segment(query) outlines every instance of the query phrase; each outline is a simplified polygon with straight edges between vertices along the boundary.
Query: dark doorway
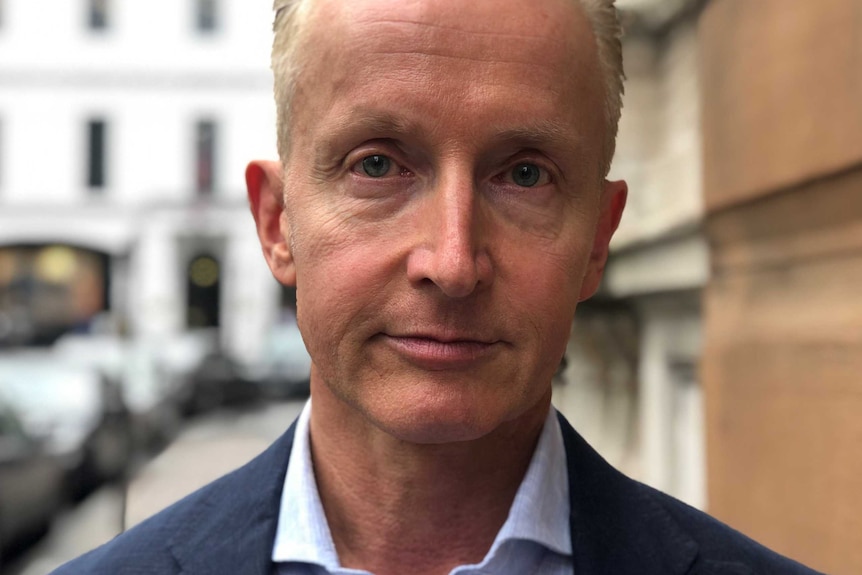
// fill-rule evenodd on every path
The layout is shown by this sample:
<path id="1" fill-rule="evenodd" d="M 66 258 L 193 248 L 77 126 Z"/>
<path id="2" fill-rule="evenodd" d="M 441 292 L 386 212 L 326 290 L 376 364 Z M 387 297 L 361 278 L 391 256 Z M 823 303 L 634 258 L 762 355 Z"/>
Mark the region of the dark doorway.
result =
<path id="1" fill-rule="evenodd" d="M 208 254 L 199 254 L 191 259 L 187 269 L 187 328 L 204 328 L 220 326 L 220 287 L 221 271 L 220 264 L 217 258 Z"/>

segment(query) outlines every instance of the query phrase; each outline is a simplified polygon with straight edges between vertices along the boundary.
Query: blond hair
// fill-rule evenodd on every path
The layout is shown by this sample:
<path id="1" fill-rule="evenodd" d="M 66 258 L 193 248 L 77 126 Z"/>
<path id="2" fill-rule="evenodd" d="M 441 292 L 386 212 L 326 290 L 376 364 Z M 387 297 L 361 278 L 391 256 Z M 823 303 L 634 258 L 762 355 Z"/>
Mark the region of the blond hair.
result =
<path id="1" fill-rule="evenodd" d="M 303 63 L 299 59 L 299 47 L 305 31 L 304 22 L 309 10 L 310 0 L 274 0 L 273 7 L 275 14 L 273 25 L 274 35 L 271 64 L 274 76 L 274 93 L 277 110 L 277 126 L 278 152 L 283 162 L 286 158 L 289 150 L 291 105 L 295 90 L 298 75 Z M 607 175 L 615 150 L 615 145 L 622 105 L 623 83 L 624 78 L 621 42 L 622 31 L 614 0 L 574 0 L 582 7 L 589 21 L 595 37 L 599 63 L 603 78 L 604 100 L 604 111 L 606 126 L 602 160 L 602 177 Z"/>

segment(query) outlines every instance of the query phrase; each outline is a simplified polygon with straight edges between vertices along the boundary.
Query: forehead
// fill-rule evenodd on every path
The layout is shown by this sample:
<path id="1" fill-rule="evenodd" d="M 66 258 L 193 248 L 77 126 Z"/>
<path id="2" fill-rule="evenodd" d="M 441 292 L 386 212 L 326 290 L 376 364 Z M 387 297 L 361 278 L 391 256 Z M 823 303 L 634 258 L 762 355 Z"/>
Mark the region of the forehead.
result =
<path id="1" fill-rule="evenodd" d="M 584 30 L 578 30 L 585 21 L 579 2 L 575 0 L 353 0 L 312 0 L 312 12 L 318 16 L 318 22 L 326 29 L 339 28 L 342 32 L 371 40 L 381 24 L 392 30 L 400 26 L 405 34 L 403 40 L 408 44 L 421 46 L 424 41 L 469 34 L 487 37 L 487 46 L 494 54 L 507 47 L 494 40 L 502 38 L 518 39 L 532 45 L 541 40 L 545 40 L 552 44 Z M 511 52 L 518 52 L 518 45 L 509 45 Z"/>
<path id="2" fill-rule="evenodd" d="M 487 114 L 489 121 L 503 122 L 515 106 L 537 121 L 575 121 L 577 131 L 584 132 L 601 113 L 601 81 L 593 33 L 577 0 L 314 0 L 300 52 L 303 61 L 293 108 L 294 114 L 311 122 L 338 107 L 347 114 L 351 104 L 367 109 L 376 105 L 412 112 L 421 118 L 468 113 L 472 116 Z"/>
<path id="3" fill-rule="evenodd" d="M 307 50 L 337 57 L 349 47 L 349 54 L 384 52 L 400 53 L 423 52 L 447 57 L 490 62 L 534 62 L 538 59 L 577 59 L 581 65 L 591 65 L 596 58 L 593 33 L 579 2 L 575 0 L 309 0 L 311 13 L 307 24 L 310 38 L 305 42 Z"/>

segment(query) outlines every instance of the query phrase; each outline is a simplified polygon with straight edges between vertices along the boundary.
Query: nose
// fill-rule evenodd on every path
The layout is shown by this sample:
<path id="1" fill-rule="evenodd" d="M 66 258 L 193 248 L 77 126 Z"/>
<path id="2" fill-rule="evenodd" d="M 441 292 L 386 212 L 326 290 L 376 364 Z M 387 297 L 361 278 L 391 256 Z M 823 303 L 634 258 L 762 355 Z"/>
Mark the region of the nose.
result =
<path id="1" fill-rule="evenodd" d="M 451 177 L 440 182 L 438 186 L 425 197 L 415 221 L 418 238 L 408 260 L 407 269 L 408 278 L 414 283 L 433 283 L 447 296 L 453 298 L 465 298 L 481 287 L 491 283 L 493 272 L 490 256 L 488 252 L 488 223 L 483 216 L 479 198 L 472 178 Z"/>

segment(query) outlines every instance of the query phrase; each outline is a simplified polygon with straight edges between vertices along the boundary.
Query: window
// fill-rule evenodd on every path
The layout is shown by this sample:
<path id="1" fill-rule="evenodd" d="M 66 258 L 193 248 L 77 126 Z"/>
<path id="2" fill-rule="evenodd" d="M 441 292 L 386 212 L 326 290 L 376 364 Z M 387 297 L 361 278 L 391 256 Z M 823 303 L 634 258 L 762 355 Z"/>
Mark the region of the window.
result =
<path id="1" fill-rule="evenodd" d="M 196 19 L 197 29 L 202 32 L 213 32 L 217 27 L 217 0 L 196 0 Z"/>
<path id="2" fill-rule="evenodd" d="M 100 119 L 89 120 L 87 128 L 88 153 L 87 176 L 87 184 L 91 190 L 99 190 L 105 187 L 106 183 L 106 152 L 107 126 L 105 121 Z"/>
<path id="3" fill-rule="evenodd" d="M 108 26 L 108 0 L 88 0 L 89 8 L 88 20 L 89 28 L 92 30 L 105 30 Z"/>
<path id="4" fill-rule="evenodd" d="M 215 153 L 216 127 L 215 122 L 208 120 L 202 120 L 197 122 L 196 129 L 196 189 L 198 196 L 210 196 L 214 190 L 215 184 L 214 178 L 215 168 Z"/>

